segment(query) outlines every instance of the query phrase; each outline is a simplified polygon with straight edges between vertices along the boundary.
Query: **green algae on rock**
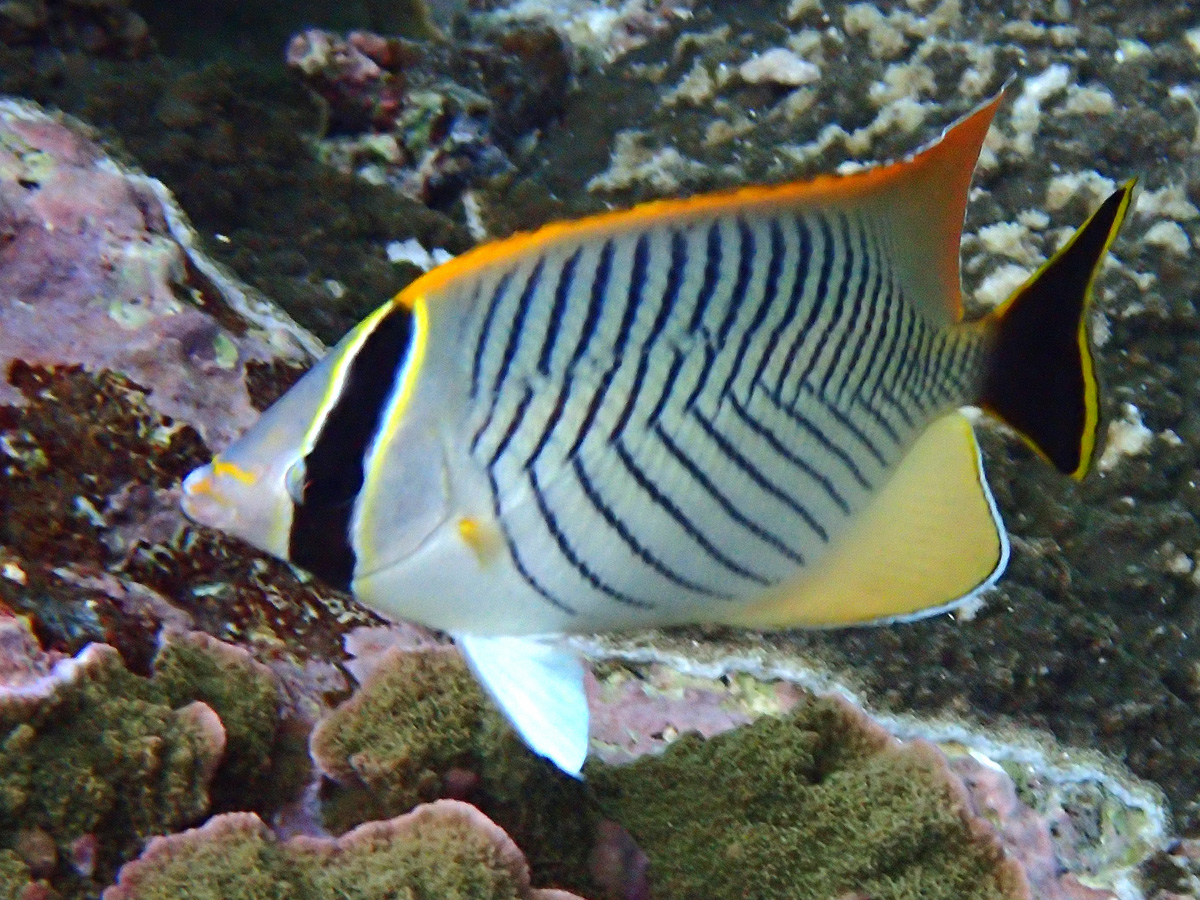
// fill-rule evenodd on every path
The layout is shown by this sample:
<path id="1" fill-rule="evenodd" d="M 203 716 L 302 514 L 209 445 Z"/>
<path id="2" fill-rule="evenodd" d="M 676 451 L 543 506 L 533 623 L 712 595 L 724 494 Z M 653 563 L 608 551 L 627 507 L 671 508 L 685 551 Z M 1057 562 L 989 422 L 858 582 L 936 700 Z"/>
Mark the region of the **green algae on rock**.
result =
<path id="1" fill-rule="evenodd" d="M 810 698 L 786 718 L 763 718 L 748 727 L 703 741 L 688 734 L 657 757 L 648 757 L 624 767 L 589 766 L 586 772 L 605 812 L 623 824 L 650 857 L 650 882 L 656 895 L 676 900 L 746 898 L 869 896 L 873 900 L 997 900 L 1030 896 L 1021 868 L 1007 859 L 986 826 L 967 812 L 962 788 L 938 750 L 921 741 L 901 745 L 845 702 Z"/>
<path id="2" fill-rule="evenodd" d="M 94 874 L 99 880 L 111 876 L 120 860 L 132 855 L 145 837 L 178 829 L 198 819 L 208 809 L 208 788 L 225 748 L 225 732 L 215 712 L 199 701 L 175 708 L 167 704 L 156 684 L 128 672 L 114 648 L 93 643 L 74 659 L 60 662 L 54 675 L 43 680 L 42 691 L 16 690 L 0 698 L 0 846 L 11 847 L 22 830 L 41 828 L 52 836 L 62 860 L 70 860 L 77 841 L 93 836 L 97 840 L 94 871 L 80 872 L 64 862 L 58 873 L 67 885 L 84 886 Z"/>
<path id="3" fill-rule="evenodd" d="M 344 786 L 358 785 L 367 789 L 368 796 L 353 804 L 355 824 L 375 815 L 395 815 L 443 794 L 443 777 L 452 769 L 478 765 L 484 716 L 492 715 L 482 691 L 472 679 L 464 678 L 461 660 L 452 650 L 417 653 L 389 651 L 355 694 L 316 726 L 311 737 L 311 753 L 320 770 Z"/>
<path id="4" fill-rule="evenodd" d="M 498 826 L 469 804 L 447 800 L 421 806 L 402 817 L 365 824 L 335 839 L 299 837 L 280 843 L 256 815 L 235 813 L 218 816 L 199 829 L 152 841 L 141 857 L 123 868 L 118 883 L 104 892 L 103 900 L 173 900 L 185 896 L 193 900 L 306 900 L 329 897 L 375 900 L 397 897 L 427 897 L 442 900 L 569 900 L 565 893 L 532 889 L 526 864 L 516 844 Z"/>
<path id="5" fill-rule="evenodd" d="M 153 683 L 160 688 L 168 704 L 174 707 L 197 700 L 204 702 L 217 713 L 225 729 L 226 749 L 217 777 L 219 782 L 235 785 L 243 805 L 246 801 L 244 794 L 247 788 L 260 788 L 270 769 L 272 748 L 279 719 L 279 686 L 276 677 L 266 666 L 255 661 L 246 650 L 220 641 L 202 632 L 166 633 L 154 662 Z"/>
<path id="6" fill-rule="evenodd" d="M 29 869 L 15 852 L 5 849 L 0 851 L 0 900 L 32 900 L 30 890 L 35 886 Z"/>
<path id="7" fill-rule="evenodd" d="M 212 789 L 244 794 L 262 774 L 278 716 L 277 678 L 243 651 L 198 633 L 168 635 L 156 660 L 161 669 L 148 679 L 129 672 L 114 647 L 92 643 L 74 658 L 44 653 L 19 619 L 3 619 L 2 647 L 10 658 L 0 680 L 0 851 L 13 850 L 36 876 L 47 878 L 58 892 L 68 897 L 93 895 L 150 836 L 167 833 L 196 822 L 209 811 Z"/>
<path id="8" fill-rule="evenodd" d="M 651 861 L 650 884 L 655 895 L 674 900 L 796 896 L 831 897 L 862 890 L 875 900 L 921 897 L 961 900 L 1015 900 L 1029 896 L 1024 874 L 1006 856 L 987 826 L 970 811 L 963 788 L 939 751 L 921 741 L 902 745 L 848 704 L 796 692 L 797 711 L 783 718 L 765 717 L 753 725 L 703 741 L 692 733 L 674 743 L 661 755 L 623 766 L 589 763 L 584 785 L 566 779 L 525 750 L 489 706 L 459 656 L 448 649 L 385 652 L 356 695 L 319 724 L 310 743 L 315 761 L 339 785 L 325 792 L 327 822 L 342 827 L 370 816 L 392 815 L 420 799 L 453 793 L 476 804 L 517 839 L 528 855 L 535 879 L 594 894 L 603 879 L 595 870 L 606 817 L 626 828 Z"/>
<path id="9" fill-rule="evenodd" d="M 314 729 L 310 747 L 318 768 L 336 782 L 325 789 L 323 810 L 327 825 L 338 831 L 370 819 L 406 812 L 419 802 L 449 796 L 469 800 L 504 828 L 526 850 L 535 881 L 585 887 L 596 816 L 584 786 L 529 751 L 492 706 L 456 651 L 447 648 L 419 652 L 387 651 L 353 697 L 337 708 Z"/>

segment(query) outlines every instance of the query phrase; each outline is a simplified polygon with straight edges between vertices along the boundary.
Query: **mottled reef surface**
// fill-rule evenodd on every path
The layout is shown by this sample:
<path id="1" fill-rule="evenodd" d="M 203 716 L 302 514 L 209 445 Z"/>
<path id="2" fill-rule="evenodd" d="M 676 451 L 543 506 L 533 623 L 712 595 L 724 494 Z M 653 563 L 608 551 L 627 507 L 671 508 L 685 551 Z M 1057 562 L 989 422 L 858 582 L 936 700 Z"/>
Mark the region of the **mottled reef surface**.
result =
<path id="1" fill-rule="evenodd" d="M 913 149 L 1013 76 L 976 177 L 963 242 L 965 293 L 975 308 L 994 302 L 1044 259 L 1115 183 L 1137 175 L 1141 196 L 1098 286 L 1095 330 L 1111 448 L 1094 475 L 1078 486 L 1057 477 L 1018 442 L 986 424 L 981 430 L 990 479 L 1014 541 L 1010 572 L 971 614 L 879 629 L 763 635 L 696 630 L 639 638 L 632 645 L 695 655 L 818 660 L 855 684 L 877 708 L 1033 727 L 1076 747 L 1097 748 L 1166 790 L 1181 833 L 1200 835 L 1200 317 L 1200 263 L 1200 8 L 1187 2 L 849 4 L 836 0 L 749 3 L 724 0 L 662 13 L 637 46 L 609 63 L 603 43 L 578 50 L 576 86 L 536 141 L 514 141 L 506 149 L 512 166 L 477 186 L 473 195 L 488 234 L 498 235 L 570 214 L 717 187 L 806 176 L 855 160 L 885 159 Z M 164 37 L 159 52 L 132 39 L 85 51 L 34 38 L 0 44 L 0 90 L 67 110 L 96 126 L 112 147 L 167 184 L 200 232 L 206 250 L 328 342 L 415 275 L 415 268 L 388 260 L 388 243 L 413 238 L 458 253 L 472 243 L 466 209 L 458 196 L 435 209 L 321 162 L 312 148 L 329 110 L 283 69 L 283 47 L 238 54 L 251 31 L 225 41 L 211 60 L 191 41 Z M 14 385 L 32 398 L 51 384 L 59 404 L 127 410 L 131 387 L 110 381 L 97 396 L 67 375 L 21 370 Z M 228 544 L 206 537 L 195 573 L 158 573 L 151 558 L 134 562 L 164 594 L 188 580 L 220 581 L 210 570 L 256 578 Z M 173 464 L 141 475 L 161 489 L 202 457 L 192 434 L 180 433 Z M 220 617 L 216 603 L 198 606 L 197 616 Z M 154 28 L 171 24 L 142 9 Z M 38 540 L 69 542 L 57 531 Z"/>

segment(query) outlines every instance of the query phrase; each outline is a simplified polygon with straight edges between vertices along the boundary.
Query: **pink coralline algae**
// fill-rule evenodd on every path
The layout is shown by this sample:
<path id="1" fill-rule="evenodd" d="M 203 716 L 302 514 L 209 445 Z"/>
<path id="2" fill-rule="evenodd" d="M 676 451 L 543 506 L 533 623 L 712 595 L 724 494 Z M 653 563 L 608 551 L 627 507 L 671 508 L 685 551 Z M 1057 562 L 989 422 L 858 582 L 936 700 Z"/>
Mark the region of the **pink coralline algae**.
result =
<path id="1" fill-rule="evenodd" d="M 377 620 L 315 584 L 305 584 L 283 564 L 255 556 L 218 535 L 190 527 L 178 507 L 178 480 L 254 421 L 259 411 L 323 351 L 321 344 L 263 298 L 235 282 L 198 249 L 196 236 L 162 184 L 110 159 L 86 126 L 23 101 L 0 100 L 0 358 L 0 510 L 0 602 L 28 617 L 47 648 L 72 654 L 91 641 L 113 645 L 135 669 L 148 667 L 160 629 L 202 629 L 228 640 L 250 635 L 272 667 L 284 675 L 288 705 L 315 717 L 327 692 L 344 689 L 345 676 L 336 669 L 344 629 Z"/>
<path id="2" fill-rule="evenodd" d="M 219 271 L 192 251 L 193 236 L 167 193 L 157 181 L 124 171 L 108 159 L 83 128 L 14 100 L 0 101 L 0 234 L 0 313 L 5 329 L 0 345 L 0 372 L 7 372 L 14 359 L 33 365 L 80 365 L 91 372 L 103 368 L 120 372 L 139 385 L 155 388 L 148 398 L 151 408 L 181 424 L 191 425 L 207 442 L 221 447 L 257 417 L 246 384 L 246 365 L 283 359 L 303 365 L 321 351 L 317 341 L 223 277 Z M 0 403 L 20 405 L 24 398 L 5 381 L 0 381 Z"/>
<path id="3" fill-rule="evenodd" d="M 950 765 L 966 787 L 966 797 L 973 812 L 982 819 L 991 822 L 1007 853 L 1022 865 L 1038 900 L 1117 900 L 1118 895 L 1112 891 L 1088 887 L 1064 864 L 1075 861 L 1061 859 L 1059 847 L 1051 833 L 1052 826 L 1071 827 L 1069 822 L 1053 822 L 1040 815 L 1019 800 L 1012 779 L 996 765 L 986 765 L 972 756 L 955 756 Z"/>
<path id="4" fill-rule="evenodd" d="M 519 848 L 500 827 L 471 805 L 449 799 L 423 805 L 397 818 L 364 824 L 337 838 L 295 837 L 281 843 L 255 814 L 233 813 L 216 816 L 199 829 L 152 840 L 138 859 L 122 867 L 117 884 L 104 891 L 102 900 L 173 900 L 184 895 L 192 900 L 240 900 L 244 898 L 275 897 L 299 900 L 335 896 L 352 896 L 372 900 L 404 896 L 436 897 L 440 900 L 581 900 L 575 895 L 562 891 L 531 888 L 529 869 Z"/>
<path id="5" fill-rule="evenodd" d="M 63 654 L 45 652 L 24 621 L 13 616 L 0 614 L 0 696 L 37 698 L 46 696 L 55 684 L 54 666 L 64 658 Z"/>

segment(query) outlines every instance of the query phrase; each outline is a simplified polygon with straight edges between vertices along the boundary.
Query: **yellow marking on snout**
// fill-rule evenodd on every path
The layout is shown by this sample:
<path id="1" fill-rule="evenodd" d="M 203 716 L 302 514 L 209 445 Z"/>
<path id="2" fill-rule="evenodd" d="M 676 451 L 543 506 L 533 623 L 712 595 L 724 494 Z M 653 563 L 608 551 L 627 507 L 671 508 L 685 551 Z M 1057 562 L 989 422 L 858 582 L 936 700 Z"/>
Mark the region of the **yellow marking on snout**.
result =
<path id="1" fill-rule="evenodd" d="M 206 476 L 193 481 L 189 476 L 183 483 L 184 493 L 189 496 L 205 495 L 209 495 L 213 493 L 212 477 Z"/>
<path id="2" fill-rule="evenodd" d="M 257 477 L 252 473 L 234 464 L 217 458 L 213 460 L 211 465 L 214 477 L 230 477 L 245 485 L 252 485 L 257 482 Z M 211 485 L 211 479 L 203 479 L 207 489 Z"/>
<path id="3" fill-rule="evenodd" d="M 496 558 L 503 542 L 496 528 L 482 523 L 479 519 L 472 517 L 465 517 L 459 520 L 458 527 L 460 535 L 465 543 L 475 554 L 481 565 L 486 565 Z"/>

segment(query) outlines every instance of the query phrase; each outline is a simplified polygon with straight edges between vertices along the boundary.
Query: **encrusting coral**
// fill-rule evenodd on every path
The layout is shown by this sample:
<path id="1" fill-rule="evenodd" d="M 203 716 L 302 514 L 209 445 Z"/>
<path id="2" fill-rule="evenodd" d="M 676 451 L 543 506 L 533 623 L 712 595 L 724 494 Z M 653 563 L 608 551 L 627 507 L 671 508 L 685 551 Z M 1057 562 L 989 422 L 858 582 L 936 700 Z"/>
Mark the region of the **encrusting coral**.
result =
<path id="1" fill-rule="evenodd" d="M 26 865 L 67 893 L 94 889 L 110 880 L 120 862 L 132 856 L 146 837 L 173 831 L 199 820 L 210 808 L 210 790 L 228 746 L 237 746 L 253 763 L 255 750 L 272 739 L 278 702 L 273 681 L 263 668 L 206 636 L 176 635 L 165 639 L 159 658 L 164 671 L 147 679 L 129 671 L 114 647 L 92 643 L 74 657 L 44 654 L 18 620 L 4 619 L 5 646 L 19 651 L 27 662 L 9 667 L 0 689 L 0 849 L 13 849 Z M 252 775 L 241 759 L 221 774 L 231 782 Z M 220 689 L 214 688 L 214 673 L 219 673 Z"/>
<path id="2" fill-rule="evenodd" d="M 443 799 L 396 818 L 365 824 L 335 839 L 299 836 L 279 843 L 256 814 L 234 813 L 217 816 L 199 829 L 151 841 L 143 855 L 123 868 L 117 884 L 103 892 L 103 900 L 173 900 L 185 896 L 192 900 L 304 900 L 333 897 L 374 900 L 397 897 L 427 897 L 442 900 L 580 900 L 564 892 L 532 889 L 526 863 L 519 849 L 503 830 L 470 804 Z"/>
<path id="3" fill-rule="evenodd" d="M 0 823 L 43 829 L 52 835 L 63 859 L 69 859 L 75 842 L 90 835 L 98 839 L 100 869 L 150 834 L 174 830 L 198 818 L 208 808 L 208 786 L 224 750 L 225 732 L 213 710 L 199 702 L 173 710 L 149 681 L 128 672 L 114 648 L 95 644 L 56 667 L 54 683 L 39 697 L 18 694 L 0 698 Z M 20 835 L 0 825 L 0 844 L 11 846 Z M 72 863 L 80 877 L 93 874 Z"/>
<path id="4" fill-rule="evenodd" d="M 636 886 L 648 883 L 655 896 L 676 900 L 795 896 L 832 897 L 861 890 L 874 900 L 1026 900 L 1030 891 L 1019 866 L 1007 859 L 989 825 L 972 813 L 962 784 L 936 748 L 920 741 L 901 744 L 847 703 L 798 694 L 793 712 L 704 740 L 692 733 L 670 745 L 665 752 L 621 767 L 589 762 L 584 783 L 555 779 L 556 773 L 523 749 L 491 709 L 457 654 L 446 648 L 413 652 L 392 650 L 381 657 L 357 694 L 316 727 L 310 747 L 319 768 L 340 786 L 326 793 L 337 818 L 393 814 L 422 799 L 453 794 L 477 804 L 512 834 L 530 857 L 535 879 L 619 897 L 641 896 Z M 649 873 L 640 871 L 639 847 L 649 856 Z M 612 835 L 614 820 L 633 836 Z"/>
<path id="5" fill-rule="evenodd" d="M 317 725 L 309 745 L 318 769 L 334 781 L 324 793 L 325 822 L 338 831 L 367 820 L 401 814 L 420 802 L 445 797 L 468 800 L 501 825 L 527 853 L 536 880 L 580 888 L 588 885 L 586 875 L 596 816 L 584 786 L 529 751 L 490 704 L 456 650 L 442 648 L 411 652 L 391 650 L 382 656 L 355 695 Z"/>
<path id="6" fill-rule="evenodd" d="M 227 739 L 225 755 L 219 776 L 244 788 L 263 777 L 269 770 L 272 745 L 278 722 L 279 708 L 277 679 L 266 666 L 255 661 L 245 649 L 227 644 L 200 631 L 181 634 L 166 634 L 155 660 L 153 681 L 162 691 L 169 705 L 175 706 L 197 700 L 204 702 L 216 712 L 225 728 Z"/>
<path id="7" fill-rule="evenodd" d="M 590 766 L 586 771 L 603 809 L 626 827 L 650 858 L 650 881 L 656 895 L 678 900 L 739 898 L 868 896 L 873 900 L 1029 900 L 1029 888 L 1020 867 L 1007 859 L 986 823 L 970 814 L 963 788 L 936 747 L 920 741 L 901 744 L 845 701 L 810 697 L 785 718 L 764 717 L 752 725 L 705 740 L 687 734 L 663 753 L 622 767 Z"/>
<path id="8" fill-rule="evenodd" d="M 490 707 L 475 681 L 465 676 L 458 654 L 448 649 L 418 653 L 388 652 L 357 693 L 316 726 L 309 746 L 320 771 L 344 786 L 365 786 L 370 798 L 363 798 L 384 815 L 393 815 L 443 795 L 447 788 L 443 782 L 448 771 L 475 768 L 481 755 L 478 743 L 483 737 L 483 721 Z M 359 807 L 359 817 L 369 811 Z M 436 730 L 426 727 L 436 721 Z"/>

